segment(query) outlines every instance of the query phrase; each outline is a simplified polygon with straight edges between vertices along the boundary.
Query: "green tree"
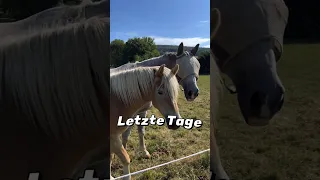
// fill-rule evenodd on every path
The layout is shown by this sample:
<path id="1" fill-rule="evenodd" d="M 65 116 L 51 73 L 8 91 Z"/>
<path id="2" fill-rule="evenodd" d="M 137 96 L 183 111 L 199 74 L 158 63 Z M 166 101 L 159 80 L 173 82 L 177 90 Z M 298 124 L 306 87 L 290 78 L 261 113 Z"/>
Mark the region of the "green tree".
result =
<path id="1" fill-rule="evenodd" d="M 128 62 L 123 58 L 123 54 L 125 46 L 125 45 L 124 41 L 119 39 L 114 39 L 110 44 L 111 53 L 110 56 L 111 60 L 110 65 L 113 67 L 117 67 L 126 63 Z"/>
<path id="2" fill-rule="evenodd" d="M 159 56 L 160 54 L 155 43 L 154 44 L 154 39 L 147 37 L 138 38 L 136 37 L 137 38 L 132 38 L 127 41 L 125 45 L 124 52 L 124 59 L 128 62 L 132 62 L 141 61 L 154 57 Z"/>
<path id="3" fill-rule="evenodd" d="M 199 69 L 199 74 L 210 74 L 210 52 L 208 51 L 203 51 L 203 53 L 202 51 L 198 57 L 199 62 L 201 66 L 200 71 Z"/>

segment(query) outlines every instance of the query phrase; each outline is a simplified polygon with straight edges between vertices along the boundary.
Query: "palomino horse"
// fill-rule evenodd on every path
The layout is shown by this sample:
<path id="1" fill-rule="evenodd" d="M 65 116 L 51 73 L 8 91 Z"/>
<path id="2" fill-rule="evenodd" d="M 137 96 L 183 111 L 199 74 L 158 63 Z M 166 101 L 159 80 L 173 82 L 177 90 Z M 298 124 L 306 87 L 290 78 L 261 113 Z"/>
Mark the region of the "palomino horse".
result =
<path id="1" fill-rule="evenodd" d="M 265 126 L 282 107 L 284 99 L 284 88 L 278 76 L 276 68 L 276 63 L 280 58 L 283 51 L 283 37 L 288 17 L 288 10 L 285 4 L 282 0 L 270 0 L 266 1 L 262 0 L 235 1 L 231 0 L 216 0 L 212 5 L 211 19 L 212 23 L 211 44 L 212 55 L 216 58 L 211 61 L 211 81 L 217 79 L 218 68 L 230 78 L 234 84 L 237 95 L 240 108 L 245 121 L 249 126 Z M 218 149 L 214 135 L 214 121 L 216 114 L 217 102 L 211 102 L 211 153 L 210 157 L 211 161 L 211 169 L 212 175 L 211 179 L 229 179 L 221 164 Z M 217 99 L 218 90 L 212 86 L 218 82 L 214 82 L 211 87 L 212 95 L 212 99 Z"/>
<path id="2" fill-rule="evenodd" d="M 109 17 L 104 2 L 89 4 L 83 4 L 73 8 L 78 8 L 81 18 L 75 23 L 63 24 L 57 23 L 53 24 L 49 27 L 39 27 L 17 30 L 11 37 L 3 31 L 3 26 L 1 27 L 0 40 L 0 119 L 2 124 L 0 128 L 1 135 L 0 164 L 1 168 L 0 179 L 27 179 L 30 172 L 40 172 L 42 179 L 53 180 L 69 178 L 76 164 L 81 160 L 84 155 L 100 146 L 105 146 L 109 132 L 108 112 L 109 106 L 109 67 L 107 62 L 109 47 Z M 7 31 L 13 31 L 17 28 L 6 23 Z M 63 7 L 66 13 L 73 7 Z M 81 15 L 89 15 L 90 12 L 90 18 Z M 89 7 L 93 11 L 87 11 Z"/>
<path id="3" fill-rule="evenodd" d="M 179 65 L 177 65 L 171 70 L 162 66 L 159 67 L 139 67 L 132 69 L 111 73 L 110 79 L 111 83 L 111 92 L 110 97 L 112 104 L 110 110 L 110 147 L 111 153 L 115 153 L 120 159 L 123 164 L 123 170 L 125 175 L 130 173 L 129 165 L 130 163 L 130 159 L 122 143 L 120 136 L 128 127 L 126 126 L 118 126 L 117 124 L 119 116 L 121 116 L 125 119 L 130 118 L 145 104 L 150 101 L 152 101 L 153 105 L 157 108 L 166 119 L 167 126 L 171 129 L 176 129 L 179 127 L 174 124 L 170 126 L 169 122 L 168 115 L 173 115 L 180 119 L 180 116 L 178 106 L 178 99 L 179 85 L 175 76 L 179 69 Z M 129 176 L 123 179 L 129 180 L 131 176 Z"/>
<path id="4" fill-rule="evenodd" d="M 197 81 L 199 76 L 200 64 L 195 57 L 199 47 L 199 43 L 189 52 L 183 50 L 183 43 L 181 42 L 178 48 L 177 53 L 167 53 L 161 56 L 145 60 L 141 62 L 125 64 L 119 67 L 109 70 L 112 72 L 121 71 L 125 69 L 129 69 L 135 67 L 146 67 L 159 66 L 164 64 L 170 69 L 174 67 L 177 63 L 179 66 L 179 70 L 176 76 L 180 85 L 183 87 L 184 91 L 185 98 L 189 101 L 193 101 L 197 97 L 199 93 L 199 89 L 197 85 Z M 139 140 L 139 150 L 143 153 L 142 156 L 146 158 L 150 158 L 150 155 L 146 148 L 144 136 L 145 134 L 145 126 L 138 126 Z M 146 117 L 147 111 L 152 107 L 152 103 L 150 102 L 141 107 L 137 114 L 141 117 Z M 122 141 L 125 148 L 129 137 L 131 132 L 132 126 L 130 126 L 122 135 Z"/>

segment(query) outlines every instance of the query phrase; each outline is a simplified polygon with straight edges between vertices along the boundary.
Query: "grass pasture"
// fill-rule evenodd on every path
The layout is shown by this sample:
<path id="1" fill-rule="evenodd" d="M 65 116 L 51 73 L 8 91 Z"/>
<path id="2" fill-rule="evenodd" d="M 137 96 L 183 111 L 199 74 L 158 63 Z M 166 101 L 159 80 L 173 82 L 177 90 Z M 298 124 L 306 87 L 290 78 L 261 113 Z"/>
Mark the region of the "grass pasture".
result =
<path id="1" fill-rule="evenodd" d="M 209 148 L 210 144 L 209 140 L 210 136 L 210 124 L 209 120 L 210 112 L 210 79 L 209 75 L 204 75 L 199 77 L 198 85 L 201 92 L 194 102 L 187 102 L 182 91 L 180 91 L 179 104 L 180 113 L 183 118 L 201 119 L 203 123 L 202 127 L 189 130 L 182 128 L 174 131 L 168 129 L 164 126 L 160 127 L 155 125 L 146 128 L 146 133 L 145 138 L 147 149 L 151 155 L 151 159 L 143 159 L 138 155 L 139 141 L 137 127 L 133 127 L 127 146 L 127 150 L 131 159 L 131 172 L 134 172 L 177 159 Z M 194 180 L 209 180 L 209 151 L 200 155 L 164 166 L 141 174 L 132 176 L 132 179 L 137 180 L 183 179 Z M 115 177 L 122 175 L 122 165 L 118 158 L 116 155 L 112 163 L 112 174 Z M 155 109 L 150 110 L 147 115 L 155 114 L 157 118 L 162 115 Z"/>
<path id="2" fill-rule="evenodd" d="M 247 126 L 241 116 L 235 96 L 229 95 L 226 92 L 224 98 L 220 111 L 221 117 L 218 122 L 217 136 L 223 163 L 226 170 L 232 179 L 241 180 L 320 180 L 320 78 L 320 44 L 306 45 L 308 44 L 298 44 L 296 45 L 285 45 L 283 57 L 278 63 L 278 69 L 279 75 L 286 89 L 285 102 L 281 111 L 276 116 L 268 127 L 251 127 Z"/>

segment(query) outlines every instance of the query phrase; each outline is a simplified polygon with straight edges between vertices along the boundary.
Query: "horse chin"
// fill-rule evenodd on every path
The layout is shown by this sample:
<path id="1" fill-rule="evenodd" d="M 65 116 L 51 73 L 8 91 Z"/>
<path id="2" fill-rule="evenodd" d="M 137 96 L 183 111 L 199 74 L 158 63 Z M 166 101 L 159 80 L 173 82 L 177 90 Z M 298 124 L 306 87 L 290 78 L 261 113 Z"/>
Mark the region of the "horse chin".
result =
<path id="1" fill-rule="evenodd" d="M 188 102 L 190 102 L 194 101 L 197 97 L 194 95 L 190 96 L 186 94 L 185 97 Z"/>
<path id="2" fill-rule="evenodd" d="M 175 121 L 171 124 L 169 124 L 169 118 L 166 118 L 166 120 L 167 128 L 171 130 L 176 130 L 181 126 L 177 126 Z M 181 119 L 181 117 L 179 113 L 177 116 L 176 114 L 177 119 Z"/>
<path id="3" fill-rule="evenodd" d="M 176 130 L 180 127 L 176 125 L 168 125 L 168 127 L 167 125 L 168 129 L 172 130 Z"/>
<path id="4" fill-rule="evenodd" d="M 190 102 L 194 101 L 196 99 L 194 98 L 186 98 L 187 101 Z"/>
<path id="5" fill-rule="evenodd" d="M 261 108 L 260 112 L 258 113 L 255 111 L 252 112 L 248 114 L 243 114 L 246 122 L 249 126 L 267 126 L 272 118 L 273 116 L 273 115 L 269 109 L 268 109 L 266 105 L 263 105 Z"/>

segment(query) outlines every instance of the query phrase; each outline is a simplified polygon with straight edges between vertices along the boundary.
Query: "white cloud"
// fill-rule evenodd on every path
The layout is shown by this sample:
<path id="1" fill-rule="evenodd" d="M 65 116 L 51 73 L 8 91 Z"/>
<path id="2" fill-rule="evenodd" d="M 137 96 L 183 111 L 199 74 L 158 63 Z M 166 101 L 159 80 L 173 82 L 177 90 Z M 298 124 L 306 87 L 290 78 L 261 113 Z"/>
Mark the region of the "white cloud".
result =
<path id="1" fill-rule="evenodd" d="M 192 37 L 194 38 L 174 38 L 164 37 L 152 36 L 150 37 L 154 38 L 155 44 L 160 45 L 179 45 L 182 41 L 184 45 L 185 46 L 194 46 L 199 43 L 201 48 L 202 47 L 204 47 L 200 45 L 209 43 L 210 39 L 211 38 Z"/>
<path id="2" fill-rule="evenodd" d="M 205 21 L 200 21 L 200 23 L 208 23 L 210 21 L 207 20 L 203 20 Z"/>

